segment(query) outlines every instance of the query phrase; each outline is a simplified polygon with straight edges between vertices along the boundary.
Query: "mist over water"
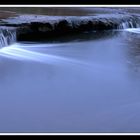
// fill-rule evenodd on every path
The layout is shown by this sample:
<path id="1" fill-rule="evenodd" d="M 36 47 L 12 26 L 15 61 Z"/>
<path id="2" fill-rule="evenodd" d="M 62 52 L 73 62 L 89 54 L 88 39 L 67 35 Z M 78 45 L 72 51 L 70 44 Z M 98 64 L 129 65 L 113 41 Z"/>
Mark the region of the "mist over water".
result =
<path id="1" fill-rule="evenodd" d="M 50 42 L 35 43 L 27 42 L 15 43 L 7 47 L 3 47 L 0 51 L 0 113 L 0 132 L 140 132 L 139 120 L 140 114 L 139 108 L 140 104 L 140 78 L 139 74 L 140 70 L 140 60 L 139 37 L 140 39 L 139 29 L 128 29 L 126 30 L 116 31 L 117 33 L 110 36 L 108 31 L 100 33 L 94 32 L 94 38 L 91 33 L 86 39 L 81 35 L 78 39 L 63 38 L 58 41 Z"/>

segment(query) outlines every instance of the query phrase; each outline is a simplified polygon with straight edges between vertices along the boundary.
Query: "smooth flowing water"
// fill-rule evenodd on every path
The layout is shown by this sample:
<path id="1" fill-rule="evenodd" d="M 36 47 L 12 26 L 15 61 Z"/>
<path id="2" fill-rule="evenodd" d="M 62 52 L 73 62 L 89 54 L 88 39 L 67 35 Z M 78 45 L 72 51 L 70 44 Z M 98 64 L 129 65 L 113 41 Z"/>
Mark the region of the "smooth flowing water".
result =
<path id="1" fill-rule="evenodd" d="M 9 46 L 1 48 L 0 53 L 0 132 L 140 132 L 140 61 L 140 44 L 139 40 L 140 38 L 139 29 L 130 29 L 128 30 L 117 31 L 95 32 L 90 34 L 86 33 L 77 37 L 67 37 L 44 43 L 34 43 L 30 42 L 16 43 Z"/>

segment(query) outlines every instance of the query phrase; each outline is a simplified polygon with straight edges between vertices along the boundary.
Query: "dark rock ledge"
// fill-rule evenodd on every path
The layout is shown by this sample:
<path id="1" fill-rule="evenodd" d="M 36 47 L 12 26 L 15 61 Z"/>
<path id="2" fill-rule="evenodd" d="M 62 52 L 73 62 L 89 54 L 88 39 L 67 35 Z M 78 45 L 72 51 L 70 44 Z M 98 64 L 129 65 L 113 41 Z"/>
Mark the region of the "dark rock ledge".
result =
<path id="1" fill-rule="evenodd" d="M 3 27 L 14 27 L 16 28 L 17 40 L 20 41 L 26 41 L 45 40 L 45 39 L 54 37 L 63 36 L 70 34 L 81 33 L 86 31 L 101 30 L 105 30 L 118 29 L 130 27 L 139 27 L 140 23 L 140 19 L 136 16 L 132 15 L 118 14 L 99 14 L 101 15 L 89 16 L 52 16 L 32 15 L 20 15 L 0 20 L 0 26 Z"/>

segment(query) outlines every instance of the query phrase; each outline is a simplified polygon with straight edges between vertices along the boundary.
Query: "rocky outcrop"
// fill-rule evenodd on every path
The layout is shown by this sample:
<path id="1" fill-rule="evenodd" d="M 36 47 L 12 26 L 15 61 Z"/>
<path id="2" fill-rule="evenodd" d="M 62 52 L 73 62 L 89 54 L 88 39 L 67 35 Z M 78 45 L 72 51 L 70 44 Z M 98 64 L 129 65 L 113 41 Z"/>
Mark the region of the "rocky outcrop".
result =
<path id="1" fill-rule="evenodd" d="M 46 40 L 50 38 L 56 38 L 60 36 L 62 36 L 79 33 L 94 31 L 101 30 L 121 29 L 126 28 L 130 28 L 135 27 L 135 28 L 139 27 L 140 23 L 140 19 L 136 16 L 128 14 L 116 13 L 118 14 L 99 14 L 92 16 L 52 16 L 32 15 L 21 15 L 1 20 L 0 24 L 1 28 L 3 26 L 10 27 L 14 27 L 16 28 L 17 40 L 20 41 L 33 41 Z"/>

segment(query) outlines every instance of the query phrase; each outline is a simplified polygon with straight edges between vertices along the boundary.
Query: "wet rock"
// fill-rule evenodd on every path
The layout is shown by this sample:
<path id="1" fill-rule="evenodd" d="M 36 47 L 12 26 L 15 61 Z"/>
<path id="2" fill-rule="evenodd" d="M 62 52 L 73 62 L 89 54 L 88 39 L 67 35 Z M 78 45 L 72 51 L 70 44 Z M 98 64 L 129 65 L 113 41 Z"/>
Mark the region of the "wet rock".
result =
<path id="1" fill-rule="evenodd" d="M 71 16 L 67 17 L 63 16 L 46 16 L 24 15 L 4 20 L 3 19 L 0 23 L 1 26 L 12 26 L 17 28 L 17 38 L 19 41 L 22 40 L 32 40 L 36 41 L 41 40 L 46 40 L 49 38 L 53 38 L 55 37 L 68 35 L 90 31 L 97 30 L 104 30 L 128 28 L 137 27 L 140 25 L 140 18 L 136 16 L 127 15 L 121 14 L 116 15 L 114 14 L 99 14 L 101 15 L 93 16 L 78 16 L 80 17 L 75 16 Z"/>

